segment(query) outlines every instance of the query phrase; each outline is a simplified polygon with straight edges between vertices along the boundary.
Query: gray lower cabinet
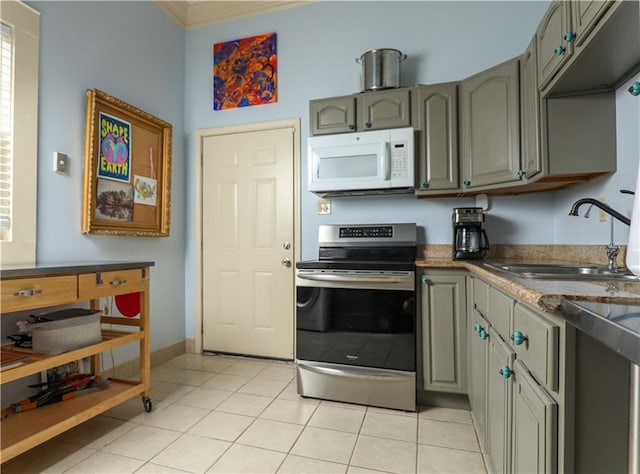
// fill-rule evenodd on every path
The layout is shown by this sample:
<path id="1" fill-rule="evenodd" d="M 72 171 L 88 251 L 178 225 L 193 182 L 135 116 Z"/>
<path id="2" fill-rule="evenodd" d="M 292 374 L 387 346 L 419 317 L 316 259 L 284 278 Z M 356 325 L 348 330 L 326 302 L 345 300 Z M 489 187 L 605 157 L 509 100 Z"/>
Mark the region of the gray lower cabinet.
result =
<path id="1" fill-rule="evenodd" d="M 463 185 L 463 191 L 493 185 L 497 186 L 520 180 L 520 112 L 519 59 L 515 58 L 463 80 L 460 89 L 461 127 L 461 162 Z"/>
<path id="2" fill-rule="evenodd" d="M 425 86 L 417 86 L 411 90 L 412 110 L 412 125 L 416 131 L 416 156 L 418 172 L 415 195 L 420 196 L 427 196 L 431 194 L 443 194 L 447 192 L 453 193 L 459 191 L 458 154 L 458 82 Z"/>
<path id="3" fill-rule="evenodd" d="M 555 324 L 524 305 L 517 303 L 513 313 L 513 331 L 509 337 L 512 342 L 517 358 L 527 365 L 533 376 L 544 386 L 554 392 L 558 390 L 559 349 L 559 327 Z"/>
<path id="4" fill-rule="evenodd" d="M 555 474 L 557 470 L 557 404 L 554 399 L 533 380 L 524 364 L 517 359 L 514 364 L 513 385 L 512 437 L 511 466 L 510 472 L 517 473 L 544 473 Z"/>
<path id="5" fill-rule="evenodd" d="M 467 393 L 466 356 L 466 277 L 463 272 L 430 270 L 421 272 L 419 280 L 420 284 L 420 300 L 422 331 L 422 362 L 423 390 L 434 391 L 453 393 Z"/>
<path id="6" fill-rule="evenodd" d="M 515 354 L 495 330 L 490 327 L 489 332 L 489 343 L 487 363 L 487 388 L 486 441 L 487 457 L 493 472 L 497 474 L 510 472 L 511 418 L 511 406 L 513 378 L 512 377 Z"/>
<path id="7" fill-rule="evenodd" d="M 559 458 L 560 401 L 565 396 L 557 378 L 560 368 L 560 329 L 551 316 L 547 317 L 474 276 L 470 281 L 472 302 L 468 304 L 470 311 L 467 333 L 469 340 L 468 377 L 469 399 L 481 445 L 486 455 L 487 466 L 491 474 L 520 473 L 541 473 L 554 474 L 558 472 Z M 567 454 L 563 447 L 562 466 L 571 471 L 571 462 L 566 459 Z M 566 421 L 562 426 L 566 430 Z"/>
<path id="8" fill-rule="evenodd" d="M 487 361 L 489 330 L 489 323 L 474 309 L 469 317 L 469 328 L 468 333 L 469 345 L 468 385 L 469 400 L 473 416 L 483 451 L 486 451 L 485 438 L 486 440 L 486 400 L 487 378 Z"/>

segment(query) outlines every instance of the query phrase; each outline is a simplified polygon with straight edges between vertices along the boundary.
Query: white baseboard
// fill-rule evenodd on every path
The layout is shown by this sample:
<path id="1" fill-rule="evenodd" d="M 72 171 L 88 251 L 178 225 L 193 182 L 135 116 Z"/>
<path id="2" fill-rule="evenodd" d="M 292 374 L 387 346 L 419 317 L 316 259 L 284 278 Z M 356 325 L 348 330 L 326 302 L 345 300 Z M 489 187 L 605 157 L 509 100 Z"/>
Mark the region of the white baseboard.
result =
<path id="1" fill-rule="evenodd" d="M 186 352 L 186 345 L 188 340 L 184 340 L 151 352 L 151 367 L 160 365 L 177 356 Z M 117 365 L 113 368 L 104 370 L 102 373 L 108 377 L 127 378 L 132 378 L 138 375 L 139 372 L 140 362 L 139 356 L 135 358 Z"/>

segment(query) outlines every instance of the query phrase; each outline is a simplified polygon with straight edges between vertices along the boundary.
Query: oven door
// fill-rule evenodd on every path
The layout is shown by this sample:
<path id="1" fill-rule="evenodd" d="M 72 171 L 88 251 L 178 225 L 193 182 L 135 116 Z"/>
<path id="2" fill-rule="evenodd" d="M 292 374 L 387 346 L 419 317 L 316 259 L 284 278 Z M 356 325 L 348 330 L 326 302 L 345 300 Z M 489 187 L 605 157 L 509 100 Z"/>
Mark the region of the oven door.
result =
<path id="1" fill-rule="evenodd" d="M 296 357 L 301 360 L 415 372 L 416 322 L 414 271 L 377 272 L 361 271 L 300 270 L 297 275 L 296 334 Z"/>

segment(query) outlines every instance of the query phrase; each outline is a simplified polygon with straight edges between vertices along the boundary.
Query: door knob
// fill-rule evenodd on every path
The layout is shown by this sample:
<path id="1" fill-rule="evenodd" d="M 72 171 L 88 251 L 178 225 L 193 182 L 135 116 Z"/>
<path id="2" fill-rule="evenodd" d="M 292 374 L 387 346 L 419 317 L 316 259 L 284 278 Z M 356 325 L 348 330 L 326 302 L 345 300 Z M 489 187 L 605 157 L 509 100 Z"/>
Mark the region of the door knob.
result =
<path id="1" fill-rule="evenodd" d="M 283 249 L 288 250 L 291 248 L 291 243 L 287 241 L 282 244 Z"/>
<path id="2" fill-rule="evenodd" d="M 288 258 L 284 258 L 286 259 L 281 260 L 281 264 L 286 267 L 291 267 L 291 260 Z"/>

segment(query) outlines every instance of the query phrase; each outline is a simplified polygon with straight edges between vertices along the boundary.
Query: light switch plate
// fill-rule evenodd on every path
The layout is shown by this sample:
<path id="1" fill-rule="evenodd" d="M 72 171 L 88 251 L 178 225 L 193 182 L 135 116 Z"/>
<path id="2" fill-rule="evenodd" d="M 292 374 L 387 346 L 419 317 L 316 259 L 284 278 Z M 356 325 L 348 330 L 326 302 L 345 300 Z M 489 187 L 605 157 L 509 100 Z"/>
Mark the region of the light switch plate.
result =
<path id="1" fill-rule="evenodd" d="M 53 169 L 55 172 L 62 173 L 68 173 L 69 160 L 68 156 L 64 153 L 54 152 L 53 157 L 54 158 Z"/>

